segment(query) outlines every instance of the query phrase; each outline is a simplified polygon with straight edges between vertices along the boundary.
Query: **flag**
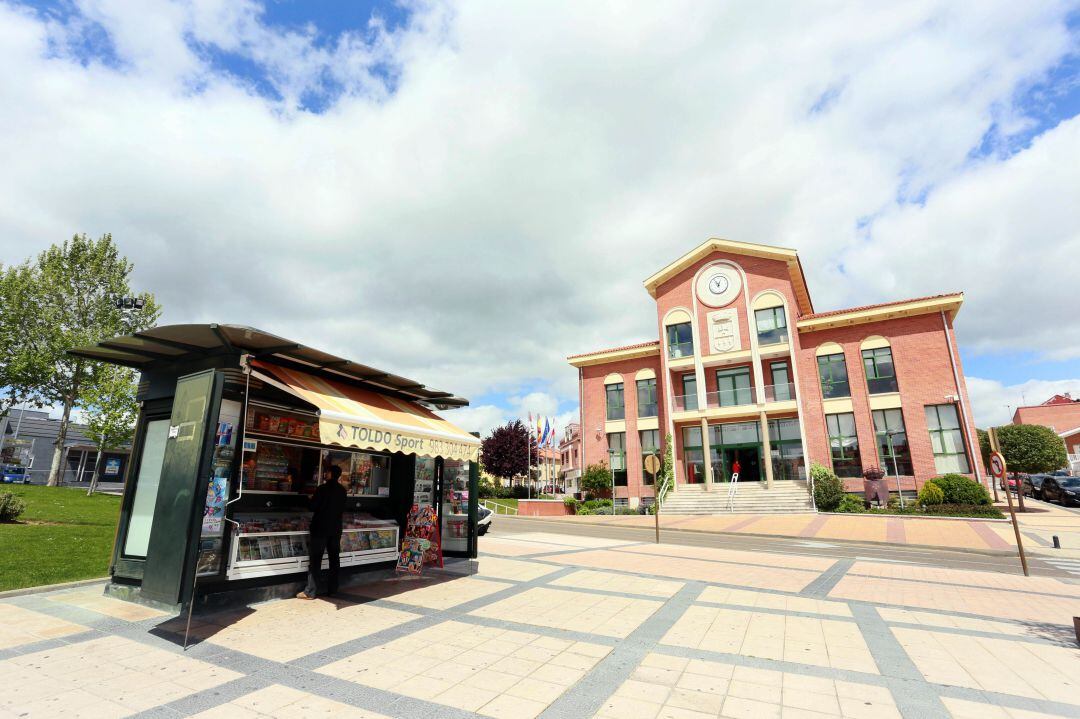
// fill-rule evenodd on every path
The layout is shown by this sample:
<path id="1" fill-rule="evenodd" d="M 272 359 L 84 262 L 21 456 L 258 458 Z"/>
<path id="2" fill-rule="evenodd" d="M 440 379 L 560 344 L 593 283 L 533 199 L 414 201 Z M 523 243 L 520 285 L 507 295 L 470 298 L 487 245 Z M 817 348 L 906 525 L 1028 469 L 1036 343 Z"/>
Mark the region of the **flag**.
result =
<path id="1" fill-rule="evenodd" d="M 551 430 L 549 419 L 545 417 L 544 422 L 542 446 L 545 446 L 549 444 L 551 436 L 550 430 Z"/>
<path id="2" fill-rule="evenodd" d="M 528 424 L 526 424 L 527 431 L 531 432 L 532 418 L 531 410 L 528 414 Z"/>
<path id="3" fill-rule="evenodd" d="M 542 428 L 541 417 L 537 414 L 536 423 L 536 438 L 538 443 L 540 443 L 542 434 Z"/>

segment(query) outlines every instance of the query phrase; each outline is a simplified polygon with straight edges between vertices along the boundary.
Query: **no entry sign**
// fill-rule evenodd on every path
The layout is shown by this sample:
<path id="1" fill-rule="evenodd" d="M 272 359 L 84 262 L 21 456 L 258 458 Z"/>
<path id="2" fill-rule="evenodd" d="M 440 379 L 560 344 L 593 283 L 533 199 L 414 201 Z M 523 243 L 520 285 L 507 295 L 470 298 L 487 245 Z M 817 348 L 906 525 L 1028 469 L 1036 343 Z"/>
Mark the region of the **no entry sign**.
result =
<path id="1" fill-rule="evenodd" d="M 990 459 L 990 470 L 992 475 L 999 479 L 1004 479 L 1006 472 L 1006 464 L 1002 455 L 998 452 L 992 452 Z"/>

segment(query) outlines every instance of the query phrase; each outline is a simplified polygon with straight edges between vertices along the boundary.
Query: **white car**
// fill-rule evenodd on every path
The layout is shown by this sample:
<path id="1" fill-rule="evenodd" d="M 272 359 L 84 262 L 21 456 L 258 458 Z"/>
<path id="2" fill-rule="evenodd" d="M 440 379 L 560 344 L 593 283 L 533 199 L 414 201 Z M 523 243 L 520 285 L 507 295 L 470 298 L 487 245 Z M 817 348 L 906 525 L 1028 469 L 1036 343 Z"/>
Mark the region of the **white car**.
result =
<path id="1" fill-rule="evenodd" d="M 482 506 L 478 508 L 478 535 L 481 536 L 485 535 L 489 529 L 492 523 L 493 511 L 485 507 Z"/>

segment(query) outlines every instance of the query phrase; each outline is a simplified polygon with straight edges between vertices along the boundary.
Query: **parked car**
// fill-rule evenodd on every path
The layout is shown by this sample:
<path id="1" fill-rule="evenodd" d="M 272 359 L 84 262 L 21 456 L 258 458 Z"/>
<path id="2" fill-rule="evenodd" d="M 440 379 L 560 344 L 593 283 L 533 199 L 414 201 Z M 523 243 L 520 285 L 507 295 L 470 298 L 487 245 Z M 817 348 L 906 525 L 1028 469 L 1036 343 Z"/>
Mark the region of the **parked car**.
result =
<path id="1" fill-rule="evenodd" d="M 17 483 L 26 484 L 30 483 L 30 475 L 27 469 L 23 465 L 5 464 L 0 467 L 0 482 L 7 484 Z"/>
<path id="2" fill-rule="evenodd" d="M 1042 499 L 1042 486 L 1047 477 L 1045 474 L 1035 474 L 1027 477 L 1022 480 L 1022 490 L 1025 496 L 1030 496 L 1038 499 Z"/>
<path id="3" fill-rule="evenodd" d="M 1042 486 L 1042 496 L 1047 501 L 1057 501 L 1064 505 L 1075 504 L 1080 505 L 1080 478 L 1076 477 L 1047 476 Z"/>
<path id="4" fill-rule="evenodd" d="M 478 507 L 478 535 L 481 536 L 485 535 L 489 529 L 492 523 L 493 511 L 485 507 Z"/>
<path id="5" fill-rule="evenodd" d="M 999 487 L 1004 491 L 1006 487 L 1006 481 L 1009 490 L 1015 492 L 1018 485 L 1021 486 L 1023 482 L 1029 475 L 1021 473 L 1009 473 L 1007 480 L 1001 480 Z"/>

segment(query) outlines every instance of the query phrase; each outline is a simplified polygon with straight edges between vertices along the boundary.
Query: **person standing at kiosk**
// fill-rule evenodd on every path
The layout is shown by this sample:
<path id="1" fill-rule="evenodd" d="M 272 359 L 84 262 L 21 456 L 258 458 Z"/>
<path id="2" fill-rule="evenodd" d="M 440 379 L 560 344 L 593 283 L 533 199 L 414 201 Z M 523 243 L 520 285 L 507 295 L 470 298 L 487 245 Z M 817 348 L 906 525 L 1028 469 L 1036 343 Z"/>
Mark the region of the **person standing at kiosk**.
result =
<path id="1" fill-rule="evenodd" d="M 342 532 L 342 519 L 346 503 L 347 493 L 341 482 L 342 471 L 340 467 L 332 464 L 328 476 L 316 490 L 310 504 L 313 514 L 311 519 L 309 535 L 309 568 L 306 589 L 298 594 L 298 598 L 311 600 L 317 598 L 322 559 L 325 552 L 329 560 L 329 574 L 326 584 L 326 594 L 333 595 L 338 591 L 340 543 Z"/>

